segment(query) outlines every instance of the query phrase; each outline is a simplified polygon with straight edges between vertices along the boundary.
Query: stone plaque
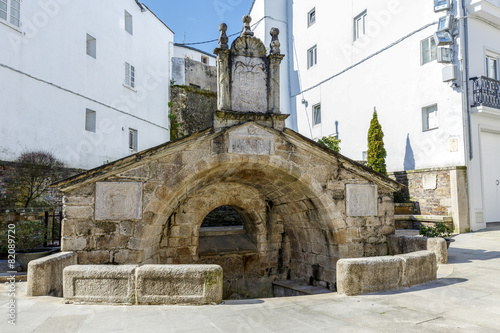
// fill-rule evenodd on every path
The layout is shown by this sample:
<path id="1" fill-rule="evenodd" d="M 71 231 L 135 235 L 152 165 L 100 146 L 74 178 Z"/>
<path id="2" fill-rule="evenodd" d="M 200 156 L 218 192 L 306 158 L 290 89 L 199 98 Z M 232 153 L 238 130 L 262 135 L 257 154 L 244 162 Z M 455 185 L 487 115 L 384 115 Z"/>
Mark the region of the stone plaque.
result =
<path id="1" fill-rule="evenodd" d="M 232 95 L 231 102 L 233 111 L 251 112 L 266 113 L 268 104 L 267 101 L 267 80 L 266 65 L 263 59 L 259 58 L 255 58 L 240 56 L 234 58 L 234 64 L 232 70 Z"/>
<path id="2" fill-rule="evenodd" d="M 422 177 L 422 185 L 424 190 L 435 190 L 437 187 L 437 175 L 435 174 L 424 174 Z"/>
<path id="3" fill-rule="evenodd" d="M 95 220 L 112 220 L 135 219 L 142 219 L 142 183 L 138 182 L 96 182 L 95 207 Z"/>
<path id="4" fill-rule="evenodd" d="M 274 136 L 263 129 L 253 124 L 249 124 L 249 125 L 241 127 L 229 133 L 229 143 L 228 152 L 238 154 L 267 155 L 274 154 Z"/>
<path id="5" fill-rule="evenodd" d="M 355 184 L 346 184 L 346 212 L 347 216 L 377 216 L 377 185 Z"/>

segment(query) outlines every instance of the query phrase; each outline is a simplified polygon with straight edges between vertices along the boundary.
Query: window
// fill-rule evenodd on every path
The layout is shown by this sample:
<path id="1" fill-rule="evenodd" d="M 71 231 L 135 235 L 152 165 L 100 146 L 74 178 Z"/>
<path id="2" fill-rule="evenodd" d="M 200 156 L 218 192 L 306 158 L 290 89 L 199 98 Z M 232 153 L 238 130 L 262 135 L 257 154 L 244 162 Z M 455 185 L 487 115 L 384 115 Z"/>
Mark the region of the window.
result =
<path id="1" fill-rule="evenodd" d="M 423 126 L 423 131 L 431 130 L 434 129 L 438 128 L 438 110 L 437 105 L 431 105 L 433 106 L 424 107 L 422 110 Z"/>
<path id="2" fill-rule="evenodd" d="M 125 24 L 125 30 L 132 35 L 133 35 L 133 19 L 132 15 L 125 10 L 125 16 L 124 14 Z"/>
<path id="3" fill-rule="evenodd" d="M 319 104 L 313 106 L 313 125 L 317 125 L 321 124 L 321 105 Z"/>
<path id="4" fill-rule="evenodd" d="M 96 58 L 96 39 L 90 35 L 88 34 L 87 33 L 86 44 L 86 49 L 87 55 L 92 56 L 90 57 Z"/>
<path id="5" fill-rule="evenodd" d="M 137 130 L 129 128 L 129 149 L 132 151 L 137 151 L 138 135 L 138 134 Z"/>
<path id="6" fill-rule="evenodd" d="M 494 54 L 490 52 L 486 55 L 486 76 L 492 79 L 497 80 L 498 80 L 498 70 L 499 56 Z"/>
<path id="7" fill-rule="evenodd" d="M 130 65 L 129 63 L 125 63 L 125 85 L 132 88 L 135 88 L 135 70 L 134 66 Z"/>
<path id="8" fill-rule="evenodd" d="M 354 18 L 354 41 L 358 40 L 360 37 L 366 34 L 366 24 L 367 12 L 366 10 Z"/>
<path id="9" fill-rule="evenodd" d="M 307 51 L 307 55 L 308 69 L 317 64 L 317 46 L 315 45 Z"/>
<path id="10" fill-rule="evenodd" d="M 4 0 L 0 0 L 0 19 L 2 19 L 8 22 L 17 27 L 21 26 L 20 25 L 20 0 Z M 9 6 L 9 1 L 10 1 L 10 5 Z"/>
<path id="11" fill-rule="evenodd" d="M 433 37 L 428 38 L 421 41 L 421 65 L 423 65 L 437 59 L 437 47 L 435 41 Z"/>
<path id="12" fill-rule="evenodd" d="M 367 161 L 367 151 L 363 151 L 362 154 L 362 161 Z"/>
<path id="13" fill-rule="evenodd" d="M 315 8 L 313 8 L 308 14 L 308 27 L 312 25 L 316 22 L 316 17 Z"/>
<path id="14" fill-rule="evenodd" d="M 92 132 L 96 132 L 96 112 L 89 109 L 86 109 L 85 128 L 86 131 Z"/>
<path id="15" fill-rule="evenodd" d="M 204 64 L 208 64 L 208 58 L 207 56 L 203 56 L 202 54 L 201 58 L 201 62 Z"/>

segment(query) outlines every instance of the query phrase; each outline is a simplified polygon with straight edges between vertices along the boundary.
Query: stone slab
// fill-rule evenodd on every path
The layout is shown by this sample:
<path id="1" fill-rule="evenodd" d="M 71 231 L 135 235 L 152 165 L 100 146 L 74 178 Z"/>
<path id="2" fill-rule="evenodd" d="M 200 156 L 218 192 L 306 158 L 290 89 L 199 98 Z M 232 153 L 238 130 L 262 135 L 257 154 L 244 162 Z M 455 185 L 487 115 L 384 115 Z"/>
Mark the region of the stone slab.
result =
<path id="1" fill-rule="evenodd" d="M 253 124 L 245 125 L 235 130 L 229 131 L 228 138 L 229 143 L 228 152 L 238 154 L 267 155 L 274 154 L 275 139 L 273 135 L 269 133 L 259 126 Z"/>
<path id="2" fill-rule="evenodd" d="M 397 289 L 401 286 L 401 282 L 403 273 L 403 259 L 398 257 L 386 256 L 382 257 L 358 258 L 342 259 L 337 262 L 337 294 L 350 296 L 355 295 L 373 292 Z"/>
<path id="3" fill-rule="evenodd" d="M 137 300 L 137 304 L 192 304 L 196 305 L 209 304 L 217 304 L 222 302 L 222 295 L 223 273 L 222 268 L 218 265 L 145 265 L 138 268 L 136 272 Z"/>
<path id="4" fill-rule="evenodd" d="M 347 216 L 351 217 L 370 216 L 377 216 L 377 185 L 353 184 L 346 184 L 346 208 Z"/>
<path id="5" fill-rule="evenodd" d="M 135 219 L 142 219 L 142 183 L 138 182 L 96 182 L 95 215 L 95 220 L 112 220 Z"/>
<path id="6" fill-rule="evenodd" d="M 77 264 L 77 254 L 74 252 L 62 252 L 31 261 L 28 265 L 28 271 L 27 282 L 28 280 L 27 293 L 28 296 L 52 296 L 63 297 L 63 271 L 65 267 Z"/>
<path id="7" fill-rule="evenodd" d="M 63 272 L 64 298 L 66 303 L 94 303 L 117 304 L 135 304 L 135 271 L 138 265 L 76 265 L 66 267 Z"/>
<path id="8" fill-rule="evenodd" d="M 437 279 L 437 266 L 435 253 L 430 251 L 419 251 L 395 256 L 403 259 L 403 264 L 402 287 L 408 287 L 433 281 Z"/>
<path id="9" fill-rule="evenodd" d="M 429 238 L 417 236 L 401 236 L 389 235 L 387 238 L 389 252 L 391 255 L 395 255 L 408 253 L 420 251 L 428 250 L 435 253 L 437 264 L 446 264 L 448 260 L 448 254 L 447 247 L 445 239 L 437 237 L 435 238 Z"/>

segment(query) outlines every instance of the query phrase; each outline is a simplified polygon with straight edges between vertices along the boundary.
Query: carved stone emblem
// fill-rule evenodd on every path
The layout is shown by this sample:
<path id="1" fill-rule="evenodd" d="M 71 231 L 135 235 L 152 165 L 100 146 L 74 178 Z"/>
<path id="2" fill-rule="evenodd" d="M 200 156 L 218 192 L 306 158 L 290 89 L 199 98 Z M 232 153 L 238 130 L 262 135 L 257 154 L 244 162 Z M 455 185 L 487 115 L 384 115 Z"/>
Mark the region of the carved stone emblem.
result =
<path id="1" fill-rule="evenodd" d="M 274 154 L 274 144 L 275 140 L 274 136 L 258 126 L 254 124 L 248 124 L 250 125 L 243 126 L 229 133 L 228 137 L 229 145 L 228 150 L 230 153 L 259 155 L 269 155 Z"/>

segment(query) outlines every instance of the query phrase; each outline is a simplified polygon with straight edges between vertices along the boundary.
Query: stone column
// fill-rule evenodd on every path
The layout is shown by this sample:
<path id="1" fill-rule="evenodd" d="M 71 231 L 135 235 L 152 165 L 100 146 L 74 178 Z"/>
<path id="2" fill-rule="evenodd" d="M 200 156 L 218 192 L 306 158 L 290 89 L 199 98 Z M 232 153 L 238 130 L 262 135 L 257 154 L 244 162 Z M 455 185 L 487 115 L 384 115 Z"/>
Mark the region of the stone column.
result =
<path id="1" fill-rule="evenodd" d="M 217 56 L 217 78 L 218 82 L 217 87 L 217 106 L 218 110 L 231 110 L 230 82 L 229 72 L 230 74 L 229 65 L 230 51 L 228 48 L 228 38 L 226 34 L 227 29 L 227 25 L 223 22 L 219 27 L 219 31 L 221 32 L 219 40 L 219 48 L 214 49 L 214 52 Z"/>
<path id="2" fill-rule="evenodd" d="M 269 79 L 268 102 L 268 112 L 275 114 L 280 114 L 280 65 L 285 55 L 280 54 L 280 43 L 278 39 L 279 29 L 273 27 L 270 32 L 272 37 L 271 46 L 271 52 L 269 56 L 269 62 L 270 66 L 269 71 Z"/>

